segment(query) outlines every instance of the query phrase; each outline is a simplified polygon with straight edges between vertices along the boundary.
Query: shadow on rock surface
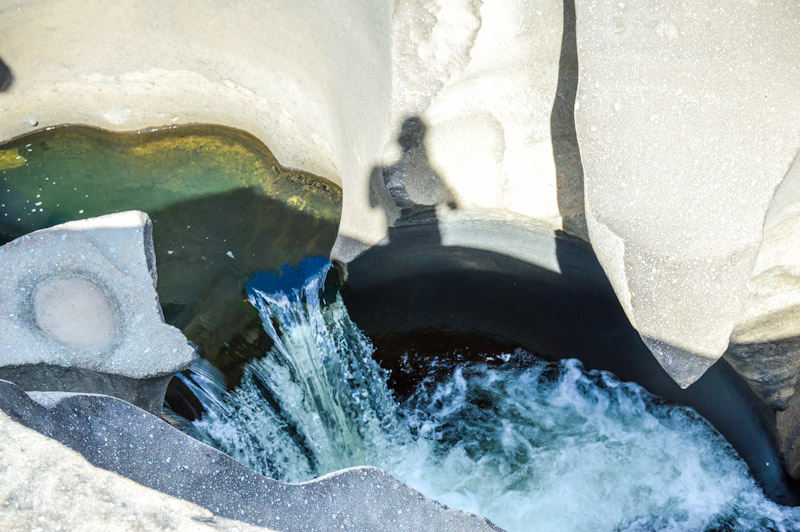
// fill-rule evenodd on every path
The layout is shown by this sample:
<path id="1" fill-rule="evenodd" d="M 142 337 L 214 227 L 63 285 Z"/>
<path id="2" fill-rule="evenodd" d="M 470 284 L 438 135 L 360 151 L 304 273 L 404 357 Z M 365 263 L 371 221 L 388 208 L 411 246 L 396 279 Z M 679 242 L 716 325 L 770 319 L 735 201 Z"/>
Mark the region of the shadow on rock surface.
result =
<path id="1" fill-rule="evenodd" d="M 589 244 L 565 233 L 499 219 L 474 219 L 441 206 L 455 207 L 452 194 L 427 162 L 424 140 L 425 124 L 416 117 L 405 121 L 399 139 L 404 154 L 395 165 L 374 169 L 370 186 L 371 203 L 384 209 L 389 227 L 388 239 L 368 249 L 347 265 L 342 295 L 353 319 L 373 339 L 380 364 L 392 371 L 392 387 L 402 397 L 427 373 L 423 367 L 403 376 L 400 359 L 410 348 L 430 358 L 457 349 L 505 350 L 521 347 L 548 360 L 572 357 L 580 359 L 588 369 L 608 370 L 627 381 L 634 381 L 665 399 L 694 408 L 718 429 L 750 466 L 752 472 L 771 498 L 783 504 L 799 504 L 798 487 L 782 469 L 775 438 L 774 417 L 726 362 L 717 363 L 695 384 L 684 391 L 666 374 L 630 324 Z"/>
<path id="2" fill-rule="evenodd" d="M 13 75 L 11 70 L 7 64 L 0 58 L 0 92 L 4 92 L 8 90 L 11 86 L 13 82 Z"/>
<path id="3" fill-rule="evenodd" d="M 556 175 L 557 195 L 558 206 L 565 227 L 570 233 L 581 234 L 586 232 L 584 206 L 584 173 L 576 131 L 574 111 L 577 93 L 579 69 L 576 39 L 576 16 L 574 0 L 563 0 L 563 25 L 557 87 L 550 118 L 550 129 Z"/>
<path id="4" fill-rule="evenodd" d="M 427 125 L 420 117 L 410 117 L 403 122 L 398 138 L 398 142 L 402 150 L 401 158 L 392 165 L 374 168 L 371 173 L 369 189 L 370 207 L 382 207 L 386 217 L 388 232 L 388 238 L 390 242 L 400 226 L 419 225 L 428 229 L 418 237 L 424 240 L 424 244 L 439 245 L 442 241 L 437 229 L 437 206 L 444 205 L 453 210 L 458 207 L 453 193 L 429 162 L 425 140 Z"/>

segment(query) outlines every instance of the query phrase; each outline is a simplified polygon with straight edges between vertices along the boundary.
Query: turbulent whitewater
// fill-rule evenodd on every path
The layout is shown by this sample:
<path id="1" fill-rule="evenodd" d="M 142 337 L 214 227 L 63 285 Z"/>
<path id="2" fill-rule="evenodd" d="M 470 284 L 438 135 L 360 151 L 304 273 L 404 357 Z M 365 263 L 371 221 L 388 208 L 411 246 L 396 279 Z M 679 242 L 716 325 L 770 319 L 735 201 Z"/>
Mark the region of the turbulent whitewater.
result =
<path id="1" fill-rule="evenodd" d="M 387 375 L 372 358 L 374 348 L 350 318 L 338 294 L 322 295 L 330 264 L 322 259 L 307 259 L 298 267 L 260 275 L 247 289 L 275 346 L 264 357 L 247 365 L 238 388 L 227 392 L 219 375 L 207 364 L 196 365 L 189 376 L 181 377 L 206 408 L 204 416 L 190 425 L 188 432 L 256 470 L 286 482 L 304 481 L 355 464 L 379 466 L 423 493 L 448 504 L 483 515 L 509 531 L 579 531 L 800 530 L 800 510 L 782 507 L 768 500 L 725 440 L 692 409 L 667 404 L 633 383 L 623 383 L 607 372 L 587 371 L 574 359 L 554 363 L 542 361 L 518 349 L 495 363 L 458 365 L 445 379 L 429 377 L 409 399 L 398 403 L 387 385 Z"/>

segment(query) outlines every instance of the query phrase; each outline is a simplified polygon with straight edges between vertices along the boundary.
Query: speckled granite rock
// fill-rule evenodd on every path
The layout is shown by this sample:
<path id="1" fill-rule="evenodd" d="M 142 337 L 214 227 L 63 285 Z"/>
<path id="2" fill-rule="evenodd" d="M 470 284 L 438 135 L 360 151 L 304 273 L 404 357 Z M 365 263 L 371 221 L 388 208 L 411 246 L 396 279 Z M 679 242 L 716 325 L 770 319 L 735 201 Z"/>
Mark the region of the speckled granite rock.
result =
<path id="1" fill-rule="evenodd" d="M 576 123 L 585 172 L 585 203 L 590 240 L 626 312 L 660 363 L 681 386 L 688 386 L 723 354 L 747 293 L 747 284 L 761 241 L 764 217 L 774 192 L 800 147 L 800 107 L 796 102 L 800 87 L 800 8 L 799 4 L 732 1 L 680 5 L 670 2 L 579 0 L 577 4 L 577 39 L 580 70 Z"/>
<path id="2" fill-rule="evenodd" d="M 0 530 L 21 531 L 105 532 L 113 530 L 135 530 L 145 532 L 181 531 L 190 532 L 254 532 L 266 529 L 219 517 L 208 510 L 185 501 L 165 495 L 108 471 L 92 466 L 78 453 L 12 420 L 4 413 L 0 411 Z"/>
<path id="3" fill-rule="evenodd" d="M 147 214 L 137 211 L 129 211 L 60 225 L 31 233 L 0 247 L 0 292 L 6 295 L 0 301 L 0 377 L 15 381 L 28 390 L 54 390 L 91 392 L 117 395 L 152 411 L 159 413 L 167 381 L 175 373 L 187 368 L 195 358 L 194 351 L 180 331 L 164 323 L 155 287 L 156 269 L 151 237 L 152 227 Z"/>

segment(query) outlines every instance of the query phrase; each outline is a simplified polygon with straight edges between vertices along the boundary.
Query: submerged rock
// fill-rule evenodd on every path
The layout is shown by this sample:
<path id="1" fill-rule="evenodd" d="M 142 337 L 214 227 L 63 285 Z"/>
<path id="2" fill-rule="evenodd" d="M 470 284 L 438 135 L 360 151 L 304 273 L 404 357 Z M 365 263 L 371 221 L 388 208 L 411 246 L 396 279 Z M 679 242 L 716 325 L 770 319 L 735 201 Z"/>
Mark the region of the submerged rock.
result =
<path id="1" fill-rule="evenodd" d="M 29 390 L 53 390 L 100 393 L 118 396 L 150 411 L 159 412 L 167 383 L 173 374 L 187 368 L 195 358 L 194 351 L 180 331 L 164 323 L 155 286 L 157 277 L 150 219 L 144 212 L 131 211 L 68 223 L 34 232 L 0 247 L 0 268 L 4 273 L 0 283 L 0 292 L 6 295 L 0 301 L 0 327 L 4 332 L 1 342 L 0 375 Z"/>

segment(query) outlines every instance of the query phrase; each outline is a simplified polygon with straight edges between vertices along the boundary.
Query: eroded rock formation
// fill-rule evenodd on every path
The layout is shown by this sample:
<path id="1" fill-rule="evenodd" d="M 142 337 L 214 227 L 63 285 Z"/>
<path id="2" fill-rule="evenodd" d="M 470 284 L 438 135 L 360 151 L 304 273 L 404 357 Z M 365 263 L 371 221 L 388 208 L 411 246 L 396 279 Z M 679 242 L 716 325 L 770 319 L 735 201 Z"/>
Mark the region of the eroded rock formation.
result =
<path id="1" fill-rule="evenodd" d="M 4 273 L 0 281 L 0 328 L 3 332 L 1 341 L 0 376 L 30 390 L 88 391 L 117 396 L 159 414 L 167 383 L 173 374 L 187 368 L 195 359 L 194 351 L 179 330 L 164 323 L 156 291 L 156 270 L 150 220 L 144 212 L 130 211 L 122 213 L 63 224 L 29 234 L 0 247 L 0 268 Z"/>
<path id="2" fill-rule="evenodd" d="M 628 315 L 656 357 L 679 384 L 687 387 L 724 353 L 746 297 L 747 285 L 761 241 L 764 218 L 773 194 L 800 146 L 800 108 L 794 103 L 800 87 L 800 62 L 796 53 L 800 24 L 800 11 L 795 4 L 731 2 L 680 7 L 670 2 L 603 2 L 590 0 L 577 2 L 580 78 L 576 122 L 585 172 L 586 209 L 590 240 Z"/>
<path id="3" fill-rule="evenodd" d="M 786 173 L 800 146 L 800 55 L 800 7 L 790 2 L 728 1 L 680 7 L 671 2 L 537 1 L 484 3 L 474 0 L 345 1 L 329 8 L 307 0 L 265 5 L 250 1 L 224 7 L 208 0 L 165 10 L 160 2 L 123 2 L 111 13 L 102 2 L 36 0 L 2 12 L 0 31 L 4 36 L 0 139 L 41 127 L 75 121 L 118 130 L 200 121 L 221 123 L 249 131 L 269 145 L 283 164 L 314 172 L 344 186 L 343 214 L 334 257 L 347 262 L 383 240 L 395 225 L 428 222 L 455 206 L 490 220 L 510 213 L 588 238 L 626 313 L 659 362 L 681 386 L 689 386 L 724 353 L 765 402 L 782 411 L 778 424 L 790 472 L 799 471 L 795 447 L 798 315 L 796 310 L 797 238 L 795 177 Z M 91 338 L 64 337 L 57 324 L 40 315 L 45 327 L 64 342 L 100 349 L 110 325 L 97 322 Z M 403 127 L 410 118 L 425 127 L 411 144 Z M 72 283 L 70 288 L 98 300 L 92 289 Z"/>

